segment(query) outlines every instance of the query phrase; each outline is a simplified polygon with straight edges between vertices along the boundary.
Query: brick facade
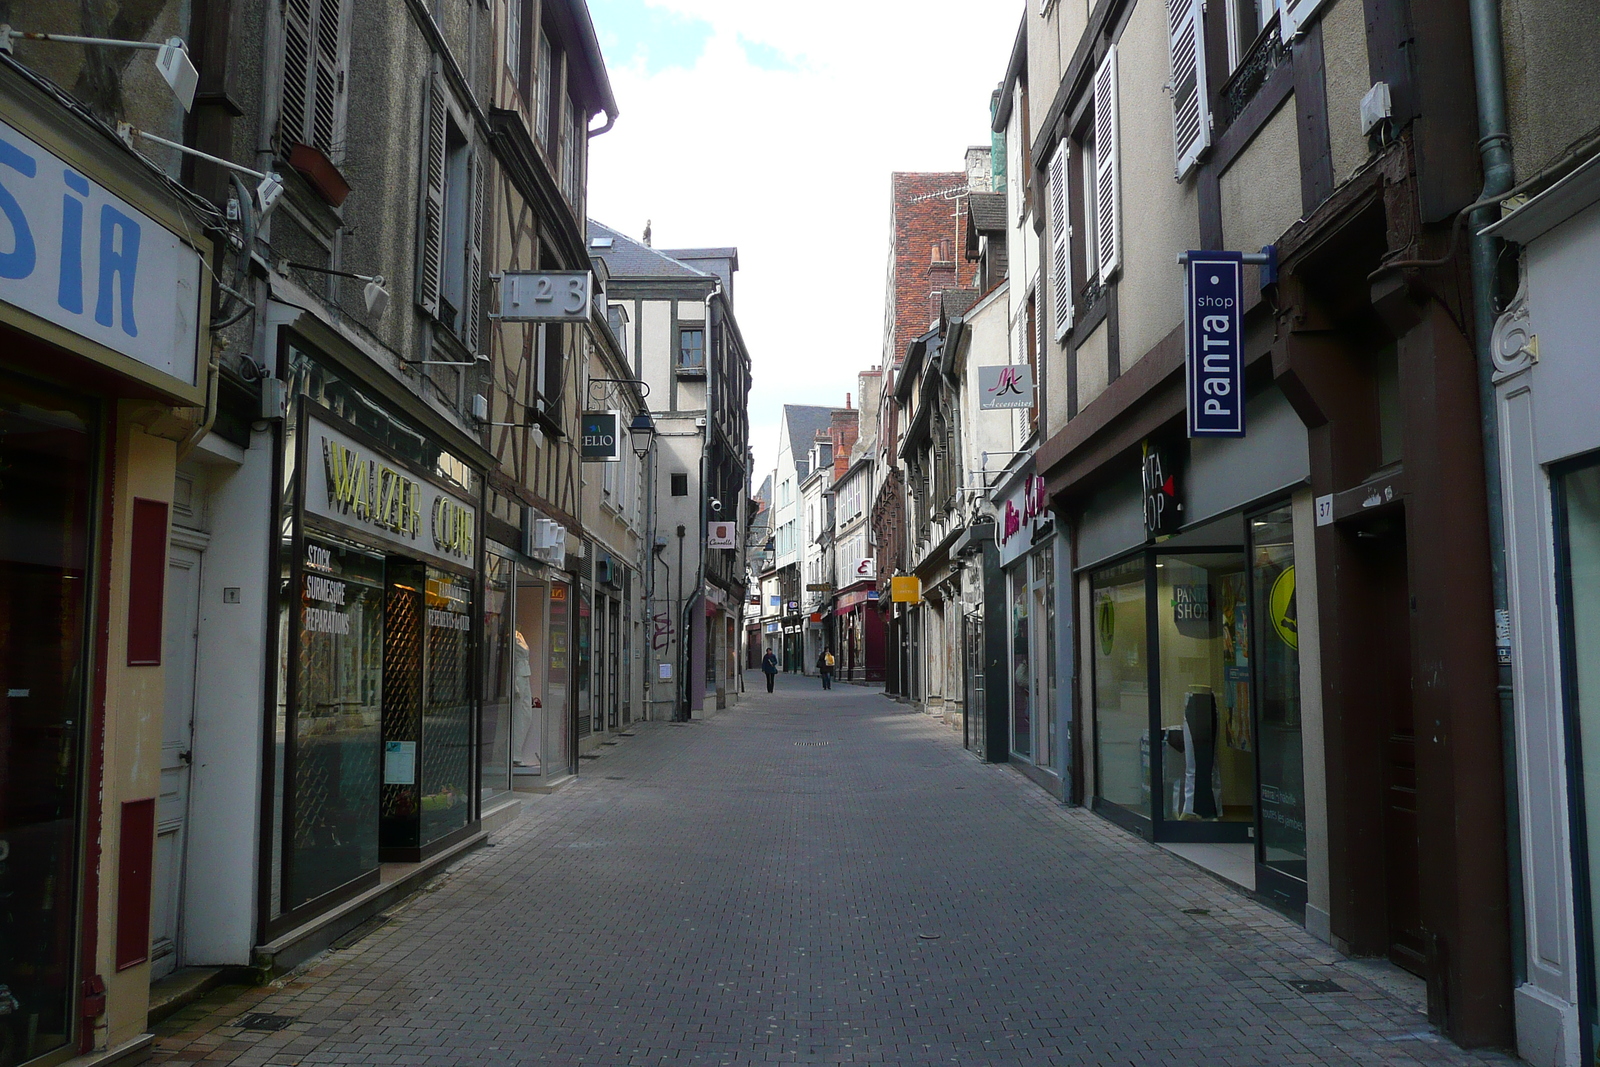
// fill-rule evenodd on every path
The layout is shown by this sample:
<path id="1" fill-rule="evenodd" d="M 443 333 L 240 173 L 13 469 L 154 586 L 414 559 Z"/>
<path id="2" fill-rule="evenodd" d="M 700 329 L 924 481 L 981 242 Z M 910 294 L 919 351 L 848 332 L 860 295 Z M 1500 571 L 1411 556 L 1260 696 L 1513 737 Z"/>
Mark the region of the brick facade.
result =
<path id="1" fill-rule="evenodd" d="M 891 229 L 893 250 L 890 267 L 887 318 L 894 325 L 887 337 L 886 366 L 902 361 L 909 342 L 927 332 L 938 311 L 931 295 L 947 289 L 974 286 L 976 266 L 960 255 L 966 224 L 968 176 L 964 171 L 920 173 L 892 173 Z"/>

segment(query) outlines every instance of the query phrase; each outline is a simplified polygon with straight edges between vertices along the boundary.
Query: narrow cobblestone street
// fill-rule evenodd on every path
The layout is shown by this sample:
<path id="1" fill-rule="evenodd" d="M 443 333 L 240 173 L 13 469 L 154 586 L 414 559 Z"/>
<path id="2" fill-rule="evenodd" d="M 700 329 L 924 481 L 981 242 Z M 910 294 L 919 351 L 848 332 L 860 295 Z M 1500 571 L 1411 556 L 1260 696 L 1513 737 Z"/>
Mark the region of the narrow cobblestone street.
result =
<path id="1" fill-rule="evenodd" d="M 782 676 L 770 698 L 754 674 L 742 706 L 689 725 L 647 724 L 585 766 L 582 780 L 555 795 L 530 797 L 522 817 L 351 948 L 332 951 L 273 986 L 188 1009 L 161 1026 L 156 1061 L 259 1065 L 364 1064 L 749 1064 L 762 1063 L 1129 1064 L 1437 1064 L 1512 1062 L 1501 1055 L 1464 1053 L 1431 1032 L 1415 1004 L 1377 970 L 1346 961 L 1267 908 L 1085 811 L 1064 808 L 1008 767 L 978 764 L 947 728 L 871 690 Z M 279 1030 L 241 1028 L 245 1013 L 271 1014 Z M 1290 982 L 1331 981 L 1341 992 L 1299 993 Z"/>

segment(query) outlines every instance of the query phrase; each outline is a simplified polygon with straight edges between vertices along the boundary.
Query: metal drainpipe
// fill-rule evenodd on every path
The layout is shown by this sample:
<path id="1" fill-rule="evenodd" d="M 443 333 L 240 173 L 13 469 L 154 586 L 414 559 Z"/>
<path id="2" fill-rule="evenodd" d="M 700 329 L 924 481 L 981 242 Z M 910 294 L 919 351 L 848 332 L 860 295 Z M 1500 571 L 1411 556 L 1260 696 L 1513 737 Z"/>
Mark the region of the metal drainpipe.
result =
<path id="1" fill-rule="evenodd" d="M 1506 568 L 1504 514 L 1491 341 L 1495 320 L 1500 241 L 1479 231 L 1496 220 L 1496 204 L 1479 208 L 1469 219 L 1474 324 L 1486 483 L 1492 589 L 1497 627 L 1508 625 L 1509 609 Z M 1514 186 L 1514 169 L 1507 122 L 1499 0 L 1469 0 L 1474 72 L 1480 131 L 1479 149 L 1485 180 L 1480 200 L 1496 200 Z M 1508 914 L 1511 936 L 1513 989 L 1527 980 L 1514 700 L 1510 665 L 1497 664 L 1497 695 L 1501 722 L 1506 814 L 1506 842 L 1508 861 Z"/>

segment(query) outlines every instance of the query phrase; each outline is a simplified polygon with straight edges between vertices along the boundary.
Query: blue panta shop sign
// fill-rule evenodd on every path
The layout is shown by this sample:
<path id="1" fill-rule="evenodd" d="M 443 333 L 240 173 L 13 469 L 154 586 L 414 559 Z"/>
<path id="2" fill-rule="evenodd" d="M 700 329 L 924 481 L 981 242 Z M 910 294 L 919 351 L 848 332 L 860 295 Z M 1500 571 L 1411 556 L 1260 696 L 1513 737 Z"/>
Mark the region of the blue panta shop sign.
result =
<path id="1" fill-rule="evenodd" d="M 1239 252 L 1211 251 L 1189 251 L 1186 256 L 1187 402 L 1188 437 L 1241 437 L 1245 435 L 1241 294 L 1242 258 Z"/>

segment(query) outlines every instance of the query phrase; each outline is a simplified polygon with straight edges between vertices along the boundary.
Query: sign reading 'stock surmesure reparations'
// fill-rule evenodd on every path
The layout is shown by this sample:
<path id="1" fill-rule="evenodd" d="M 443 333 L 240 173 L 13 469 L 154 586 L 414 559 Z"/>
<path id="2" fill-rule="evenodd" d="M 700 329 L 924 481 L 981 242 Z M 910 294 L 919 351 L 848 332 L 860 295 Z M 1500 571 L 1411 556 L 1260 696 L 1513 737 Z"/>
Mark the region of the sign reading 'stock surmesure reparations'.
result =
<path id="1" fill-rule="evenodd" d="M 105 188 L 11 125 L 0 121 L 0 302 L 10 304 L 192 388 L 198 384 L 202 280 L 201 254 L 176 233 Z"/>
<path id="2" fill-rule="evenodd" d="M 477 527 L 476 507 L 322 421 L 310 417 L 306 420 L 305 511 L 333 520 L 419 555 L 470 567 L 475 559 Z"/>
<path id="3" fill-rule="evenodd" d="M 1188 437 L 1241 437 L 1245 435 L 1241 293 L 1242 263 L 1241 253 L 1220 251 L 1189 251 L 1186 265 L 1187 389 Z"/>

